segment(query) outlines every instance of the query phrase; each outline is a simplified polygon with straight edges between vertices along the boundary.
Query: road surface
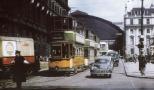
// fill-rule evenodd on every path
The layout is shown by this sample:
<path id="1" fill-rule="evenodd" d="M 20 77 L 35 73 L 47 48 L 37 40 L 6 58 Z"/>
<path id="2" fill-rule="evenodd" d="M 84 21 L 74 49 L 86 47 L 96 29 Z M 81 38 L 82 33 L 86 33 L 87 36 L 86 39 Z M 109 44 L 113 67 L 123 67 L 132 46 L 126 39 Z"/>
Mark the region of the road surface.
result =
<path id="1" fill-rule="evenodd" d="M 68 76 L 58 75 L 52 75 L 54 74 L 47 72 L 49 71 L 42 71 L 36 75 L 29 78 L 26 83 L 23 83 L 23 89 L 38 89 L 43 90 L 47 89 L 54 90 L 116 90 L 114 89 L 119 90 L 154 90 L 154 80 L 152 79 L 139 78 L 127 77 L 125 74 L 124 66 L 123 65 L 122 61 L 120 61 L 119 66 L 120 67 L 115 67 L 111 78 L 106 78 L 98 77 L 94 78 L 90 77 L 90 71 L 88 70 L 79 73 L 73 76 L 67 77 Z M 7 87 L 8 89 L 12 89 L 15 88 L 15 84 L 12 84 Z"/>

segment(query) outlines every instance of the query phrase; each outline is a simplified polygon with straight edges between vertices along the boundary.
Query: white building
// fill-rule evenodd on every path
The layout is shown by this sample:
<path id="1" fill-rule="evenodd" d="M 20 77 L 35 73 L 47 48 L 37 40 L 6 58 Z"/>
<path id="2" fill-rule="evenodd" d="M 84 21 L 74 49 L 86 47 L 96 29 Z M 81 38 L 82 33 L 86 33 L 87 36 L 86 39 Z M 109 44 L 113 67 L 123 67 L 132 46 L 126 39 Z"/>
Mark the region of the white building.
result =
<path id="1" fill-rule="evenodd" d="M 139 39 L 141 35 L 141 8 L 133 8 L 132 10 L 125 15 L 124 20 L 125 24 L 124 24 L 126 36 L 126 55 L 132 56 L 133 55 L 139 55 L 139 50 L 137 45 L 139 44 Z M 153 36 L 154 34 L 154 8 L 152 7 L 148 8 L 144 8 L 143 28 L 144 44 L 144 53 L 146 56 L 149 52 L 150 54 L 150 47 L 151 43 L 150 40 Z"/>

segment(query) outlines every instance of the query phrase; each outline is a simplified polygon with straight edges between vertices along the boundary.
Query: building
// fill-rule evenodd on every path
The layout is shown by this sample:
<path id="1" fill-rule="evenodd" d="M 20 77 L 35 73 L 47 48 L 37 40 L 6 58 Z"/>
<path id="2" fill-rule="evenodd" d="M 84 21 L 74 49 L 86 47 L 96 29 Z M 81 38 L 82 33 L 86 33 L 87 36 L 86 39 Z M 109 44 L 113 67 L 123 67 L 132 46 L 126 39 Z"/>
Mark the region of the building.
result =
<path id="1" fill-rule="evenodd" d="M 84 50 L 85 56 L 89 61 L 89 64 L 94 62 L 95 58 L 99 55 L 100 45 L 99 41 L 100 43 L 100 39 L 95 32 L 92 31 L 87 28 L 86 27 L 85 34 L 85 46 Z"/>
<path id="2" fill-rule="evenodd" d="M 68 0 L 44 0 L 46 1 L 47 1 L 47 6 L 48 4 L 50 14 L 53 16 L 67 16 L 70 9 L 68 5 Z M 35 0 L 33 0 L 33 1 L 34 1 Z M 43 1 L 43 0 L 42 0 L 42 1 Z"/>
<path id="3" fill-rule="evenodd" d="M 139 44 L 139 40 L 141 35 L 141 8 L 133 8 L 132 10 L 125 15 L 124 20 L 125 24 L 124 22 L 125 27 L 124 25 L 126 36 L 126 51 L 125 51 L 127 56 L 139 55 L 139 49 L 137 45 Z M 153 38 L 154 32 L 154 8 L 152 7 L 148 8 L 144 8 L 143 23 L 143 28 L 144 44 L 144 54 L 147 55 L 151 53 L 150 49 L 151 41 L 152 36 Z"/>
<path id="4" fill-rule="evenodd" d="M 35 42 L 35 55 L 38 56 L 48 56 L 50 51 L 50 33 L 53 29 L 53 24 L 52 26 L 53 18 L 51 17 L 56 16 L 67 16 L 70 9 L 68 6 L 68 0 L 1 0 L 0 3 L 0 35 L 3 36 L 23 37 L 26 37 L 33 38 Z"/>
<path id="5" fill-rule="evenodd" d="M 87 13 L 80 11 L 76 10 L 78 11 L 73 12 L 71 15 L 77 19 L 80 23 L 84 24 L 87 29 L 88 30 L 96 34 L 102 42 L 107 42 L 109 46 L 108 45 L 109 49 L 117 51 L 120 51 L 122 56 L 123 52 L 123 50 L 124 42 L 123 44 L 124 39 L 123 41 L 124 34 L 122 30 L 117 26 L 115 25 L 111 22 L 101 18 L 89 15 Z"/>

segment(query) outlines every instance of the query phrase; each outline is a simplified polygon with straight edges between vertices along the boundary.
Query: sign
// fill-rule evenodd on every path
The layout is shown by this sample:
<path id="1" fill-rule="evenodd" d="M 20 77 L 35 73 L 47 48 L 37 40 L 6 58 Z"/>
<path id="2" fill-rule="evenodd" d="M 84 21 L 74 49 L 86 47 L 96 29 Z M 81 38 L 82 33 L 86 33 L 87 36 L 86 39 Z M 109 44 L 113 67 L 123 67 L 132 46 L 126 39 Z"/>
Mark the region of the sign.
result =
<path id="1" fill-rule="evenodd" d="M 17 46 L 15 41 L 2 41 L 2 52 L 3 50 L 2 55 L 5 56 L 15 56 L 15 50 L 18 50 L 16 48 Z"/>
<path id="2" fill-rule="evenodd" d="M 62 32 L 58 32 L 56 33 L 52 33 L 52 39 L 53 41 L 58 40 L 64 40 L 64 33 Z"/>

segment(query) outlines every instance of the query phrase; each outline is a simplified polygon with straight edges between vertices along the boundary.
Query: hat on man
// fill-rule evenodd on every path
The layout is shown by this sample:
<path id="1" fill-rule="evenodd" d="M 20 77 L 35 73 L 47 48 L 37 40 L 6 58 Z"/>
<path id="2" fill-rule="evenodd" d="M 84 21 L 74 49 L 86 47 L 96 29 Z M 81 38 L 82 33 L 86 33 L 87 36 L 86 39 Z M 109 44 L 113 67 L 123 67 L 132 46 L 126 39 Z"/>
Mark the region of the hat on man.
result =
<path id="1" fill-rule="evenodd" d="M 20 51 L 16 50 L 15 54 L 20 54 Z"/>

